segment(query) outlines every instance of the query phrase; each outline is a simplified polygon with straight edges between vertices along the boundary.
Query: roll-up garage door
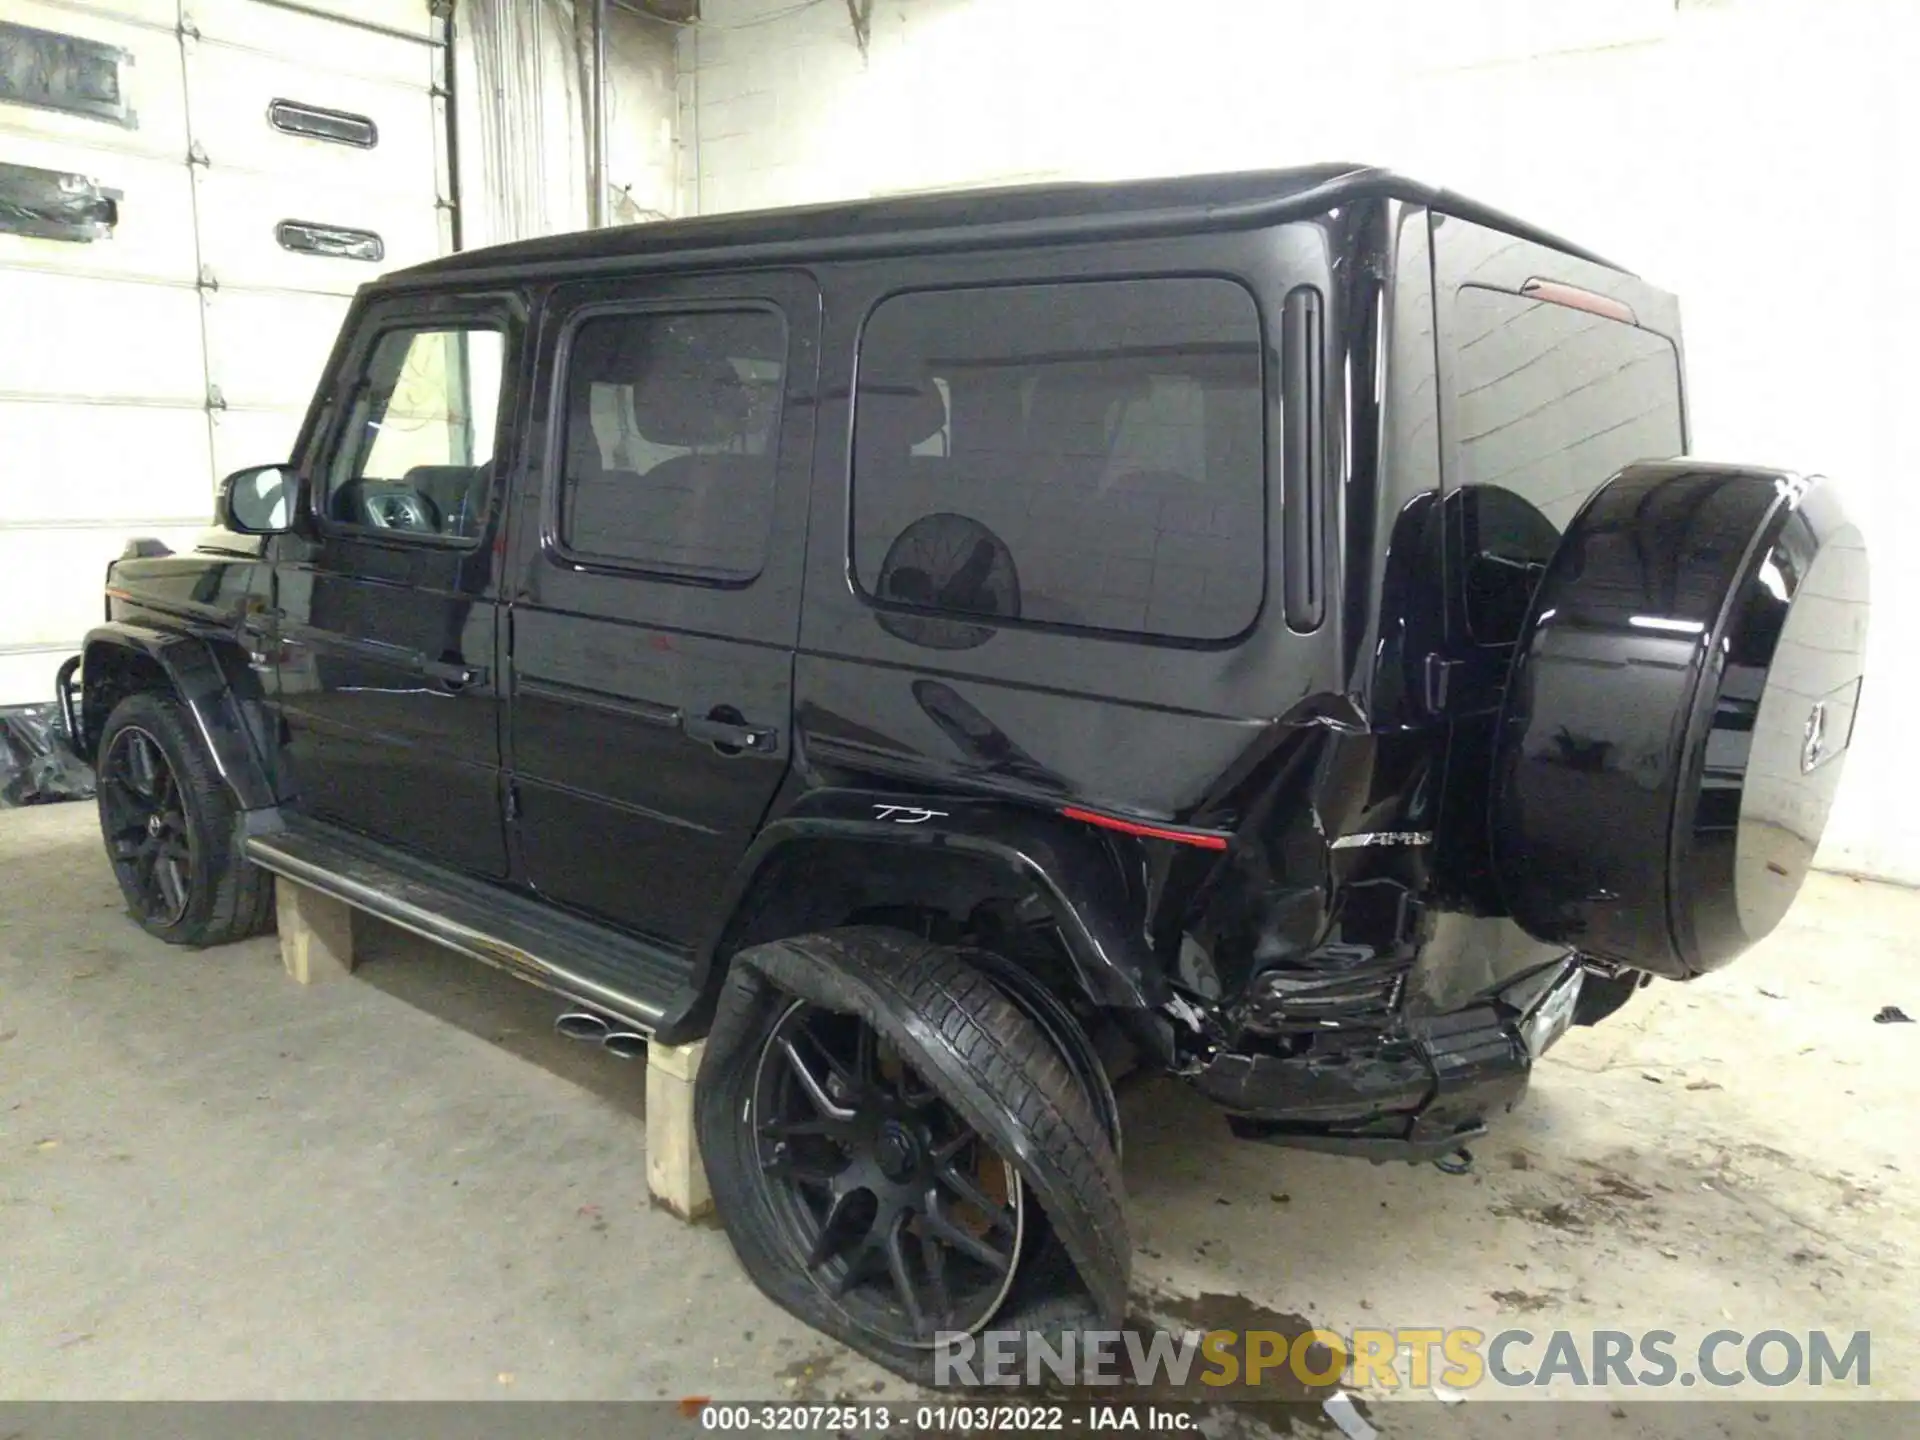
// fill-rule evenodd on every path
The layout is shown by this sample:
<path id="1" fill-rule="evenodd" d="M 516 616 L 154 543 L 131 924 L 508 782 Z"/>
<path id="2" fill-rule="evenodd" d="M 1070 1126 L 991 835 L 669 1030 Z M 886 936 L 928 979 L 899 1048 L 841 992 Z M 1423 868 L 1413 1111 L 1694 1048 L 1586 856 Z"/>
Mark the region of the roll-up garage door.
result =
<path id="1" fill-rule="evenodd" d="M 299 8 L 256 0 L 112 0 L 101 5 L 9 0 L 0 19 L 0 704 L 47 698 L 55 668 L 101 615 L 103 568 L 137 534 L 184 549 L 207 524 L 217 478 L 240 466 L 285 459 L 352 292 L 380 272 L 444 253 L 451 233 L 440 26 L 426 0 L 303 0 Z"/>

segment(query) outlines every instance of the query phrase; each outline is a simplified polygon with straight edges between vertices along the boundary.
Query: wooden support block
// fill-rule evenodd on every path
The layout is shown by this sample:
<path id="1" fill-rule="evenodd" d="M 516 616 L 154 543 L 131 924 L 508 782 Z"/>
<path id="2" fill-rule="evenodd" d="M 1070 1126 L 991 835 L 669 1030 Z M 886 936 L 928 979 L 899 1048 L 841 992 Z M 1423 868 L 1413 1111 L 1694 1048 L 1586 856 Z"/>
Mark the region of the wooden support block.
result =
<path id="1" fill-rule="evenodd" d="M 683 1046 L 649 1044 L 646 1101 L 648 1182 L 652 1197 L 681 1218 L 693 1221 L 712 1209 L 712 1201 L 697 1141 L 693 1115 L 694 1083 L 704 1051 L 704 1040 Z"/>
<path id="2" fill-rule="evenodd" d="M 354 909 L 339 900 L 281 877 L 276 878 L 276 908 L 281 955 L 288 974 L 299 983 L 306 984 L 350 974 L 354 966 Z"/>

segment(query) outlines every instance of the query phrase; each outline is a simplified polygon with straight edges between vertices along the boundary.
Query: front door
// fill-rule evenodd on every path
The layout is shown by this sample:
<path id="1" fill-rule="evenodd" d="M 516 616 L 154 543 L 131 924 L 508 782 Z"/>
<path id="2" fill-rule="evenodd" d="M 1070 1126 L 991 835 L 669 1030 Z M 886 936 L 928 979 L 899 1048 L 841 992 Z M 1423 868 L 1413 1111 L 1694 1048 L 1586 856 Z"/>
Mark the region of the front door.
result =
<path id="1" fill-rule="evenodd" d="M 510 731 L 518 840 L 527 881 L 546 898 L 681 949 L 695 946 L 784 775 L 791 755 L 791 699 L 812 438 L 819 295 L 807 276 L 778 274 L 631 279 L 563 287 L 552 296 L 542 322 L 534 433 L 544 439 L 544 464 L 530 469 L 516 519 Z"/>
<path id="2" fill-rule="evenodd" d="M 298 811 L 355 829 L 479 876 L 505 877 L 507 864 L 501 789 L 498 568 L 504 519 L 495 500 L 496 456 L 510 427 L 521 317 L 516 300 L 495 297 L 386 302 L 360 313 L 331 389 L 333 400 L 304 460 L 311 506 L 301 538 L 289 537 L 277 568 L 282 619 L 278 690 Z"/>

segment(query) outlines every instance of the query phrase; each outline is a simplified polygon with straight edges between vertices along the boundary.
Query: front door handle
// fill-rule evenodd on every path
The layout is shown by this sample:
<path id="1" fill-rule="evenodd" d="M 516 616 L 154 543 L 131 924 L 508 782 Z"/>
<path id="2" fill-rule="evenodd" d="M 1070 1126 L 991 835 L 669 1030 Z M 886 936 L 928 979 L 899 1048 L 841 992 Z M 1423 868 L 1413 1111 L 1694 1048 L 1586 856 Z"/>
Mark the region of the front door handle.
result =
<path id="1" fill-rule="evenodd" d="M 486 676 L 486 668 L 457 661 L 425 661 L 422 668 L 426 677 L 447 690 L 458 691 L 484 683 Z"/>
<path id="2" fill-rule="evenodd" d="M 733 707 L 717 707 L 705 717 L 688 717 L 683 720 L 683 732 L 689 739 L 713 745 L 715 749 L 727 754 L 750 752 L 764 754 L 773 752 L 777 744 L 777 733 L 773 728 L 751 726 Z"/>

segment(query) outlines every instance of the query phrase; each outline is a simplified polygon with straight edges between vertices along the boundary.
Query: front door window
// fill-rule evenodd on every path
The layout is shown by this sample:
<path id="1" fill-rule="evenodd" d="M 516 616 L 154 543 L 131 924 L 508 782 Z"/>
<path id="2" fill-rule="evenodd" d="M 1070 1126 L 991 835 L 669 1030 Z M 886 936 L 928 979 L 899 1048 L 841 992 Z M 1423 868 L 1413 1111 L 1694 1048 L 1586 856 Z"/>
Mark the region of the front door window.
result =
<path id="1" fill-rule="evenodd" d="M 375 343 L 354 393 L 350 417 L 326 480 L 324 514 L 336 525 L 472 541 L 479 534 L 490 486 L 505 346 L 500 331 L 487 328 L 390 330 Z"/>

